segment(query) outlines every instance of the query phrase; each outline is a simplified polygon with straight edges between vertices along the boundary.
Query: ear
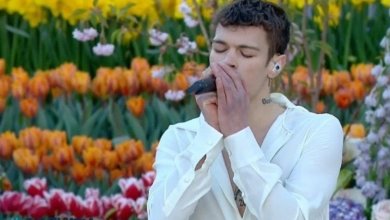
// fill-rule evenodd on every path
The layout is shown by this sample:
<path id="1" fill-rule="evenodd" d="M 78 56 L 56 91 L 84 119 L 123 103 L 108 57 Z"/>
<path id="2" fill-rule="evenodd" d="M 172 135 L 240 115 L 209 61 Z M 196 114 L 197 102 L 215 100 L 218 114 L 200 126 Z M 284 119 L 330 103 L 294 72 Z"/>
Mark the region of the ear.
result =
<path id="1" fill-rule="evenodd" d="M 282 70 L 286 64 L 286 55 L 282 54 L 282 55 L 275 54 L 268 64 L 268 69 L 271 71 L 268 71 L 268 77 L 270 78 L 274 78 L 278 76 L 282 71 Z"/>

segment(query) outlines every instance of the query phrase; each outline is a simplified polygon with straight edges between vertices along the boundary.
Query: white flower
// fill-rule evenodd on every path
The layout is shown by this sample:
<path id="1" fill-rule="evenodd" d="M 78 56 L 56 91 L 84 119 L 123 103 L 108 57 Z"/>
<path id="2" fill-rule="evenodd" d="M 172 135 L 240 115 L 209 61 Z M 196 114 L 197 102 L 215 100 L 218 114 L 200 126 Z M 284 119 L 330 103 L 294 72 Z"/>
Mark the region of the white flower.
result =
<path id="1" fill-rule="evenodd" d="M 362 139 L 358 138 L 354 138 L 348 137 L 345 140 L 343 149 L 343 153 L 342 160 L 343 164 L 352 160 L 357 157 L 360 153 L 360 151 L 357 146 L 358 146 L 358 144 L 362 142 Z"/>
<path id="2" fill-rule="evenodd" d="M 377 77 L 382 73 L 383 69 L 383 67 L 379 64 L 373 67 L 375 68 L 372 68 L 371 73 L 373 76 Z"/>
<path id="3" fill-rule="evenodd" d="M 80 30 L 76 28 L 72 33 L 73 37 L 74 38 L 78 40 L 83 42 L 88 41 L 95 39 L 98 35 L 98 32 L 93 28 L 83 29 L 81 32 Z"/>
<path id="4" fill-rule="evenodd" d="M 177 45 L 179 46 L 178 51 L 178 53 L 183 54 L 190 54 L 196 52 L 197 46 L 195 42 L 189 41 L 189 38 L 183 36 L 177 40 Z"/>
<path id="5" fill-rule="evenodd" d="M 199 23 L 199 22 L 191 17 L 192 16 L 185 15 L 184 17 L 184 21 L 187 27 L 191 28 L 196 27 Z"/>
<path id="6" fill-rule="evenodd" d="M 184 1 L 182 1 L 182 2 L 179 6 L 179 11 L 184 14 L 190 14 L 192 10 L 191 9 L 188 4 Z"/>
<path id="7" fill-rule="evenodd" d="M 166 42 L 169 36 L 167 33 L 163 32 L 160 31 L 155 29 L 151 29 L 150 31 L 149 29 L 149 35 L 150 35 L 149 39 L 150 43 L 154 46 L 160 46 Z"/>
<path id="8" fill-rule="evenodd" d="M 390 53 L 389 52 L 385 54 L 384 62 L 386 65 L 390 65 Z"/>
<path id="9" fill-rule="evenodd" d="M 167 100 L 174 101 L 179 101 L 183 99 L 185 95 L 184 91 L 180 90 L 175 91 L 171 90 L 168 90 L 164 95 Z"/>
<path id="10" fill-rule="evenodd" d="M 390 200 L 383 200 L 372 206 L 372 220 L 389 220 L 390 218 Z"/>
<path id="11" fill-rule="evenodd" d="M 377 105 L 377 101 L 375 93 L 370 93 L 369 95 L 365 97 L 365 104 L 370 107 L 375 107 Z"/>
<path id="12" fill-rule="evenodd" d="M 387 86 L 385 90 L 384 90 L 382 95 L 383 99 L 390 99 L 390 86 Z"/>
<path id="13" fill-rule="evenodd" d="M 112 55 L 112 54 L 114 50 L 114 45 L 112 44 L 102 44 L 98 43 L 97 45 L 93 47 L 93 51 L 96 55 L 103 56 L 108 56 Z"/>
<path id="14" fill-rule="evenodd" d="M 380 119 L 385 117 L 386 113 L 386 112 L 383 106 L 379 106 L 375 111 L 375 116 Z"/>
<path id="15" fill-rule="evenodd" d="M 380 45 L 382 48 L 387 48 L 389 44 L 390 43 L 388 38 L 386 37 L 385 37 L 381 40 Z"/>
<path id="16" fill-rule="evenodd" d="M 160 78 L 160 79 L 164 77 L 166 73 L 165 68 L 162 67 L 157 69 L 152 70 L 152 77 L 155 78 Z"/>
<path id="17" fill-rule="evenodd" d="M 389 80 L 388 76 L 381 75 L 383 76 L 379 76 L 377 79 L 377 85 L 379 86 L 383 86 L 387 85 L 387 84 Z M 390 60 L 390 57 L 389 58 Z"/>

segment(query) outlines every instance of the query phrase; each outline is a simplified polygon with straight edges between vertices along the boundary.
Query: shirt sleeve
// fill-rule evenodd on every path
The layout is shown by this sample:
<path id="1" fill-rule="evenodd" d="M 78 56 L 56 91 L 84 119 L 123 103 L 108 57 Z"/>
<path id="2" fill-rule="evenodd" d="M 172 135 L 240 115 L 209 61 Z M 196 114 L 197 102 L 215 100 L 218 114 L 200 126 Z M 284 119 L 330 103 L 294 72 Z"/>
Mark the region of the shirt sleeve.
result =
<path id="1" fill-rule="evenodd" d="M 318 219 L 326 215 L 327 207 L 337 181 L 342 158 L 342 153 L 343 133 L 339 121 L 333 116 L 327 118 L 312 130 L 307 135 L 300 158 L 287 179 L 282 183 L 281 179 L 282 173 L 281 168 L 267 160 L 257 142 L 252 132 L 249 127 L 224 139 L 224 143 L 230 158 L 234 175 L 233 180 L 242 192 L 243 197 L 249 211 L 258 219 L 276 220 L 281 219 L 290 219 L 294 220 L 303 219 L 307 220 Z M 246 143 L 244 147 L 242 143 Z"/>
<path id="2" fill-rule="evenodd" d="M 222 134 L 209 125 L 204 120 L 200 120 L 200 127 L 194 138 L 188 138 L 188 135 L 194 135 L 191 132 L 171 126 L 167 130 L 163 135 L 158 146 L 156 156 L 154 167 L 156 171 L 156 178 L 150 190 L 147 207 L 149 220 L 161 220 L 170 219 L 181 220 L 188 219 L 193 213 L 199 199 L 207 193 L 211 188 L 211 176 L 209 171 L 210 166 L 222 149 Z M 197 164 L 206 154 L 206 159 L 201 168 L 195 171 Z M 191 142 L 187 143 L 188 140 L 192 140 Z"/>

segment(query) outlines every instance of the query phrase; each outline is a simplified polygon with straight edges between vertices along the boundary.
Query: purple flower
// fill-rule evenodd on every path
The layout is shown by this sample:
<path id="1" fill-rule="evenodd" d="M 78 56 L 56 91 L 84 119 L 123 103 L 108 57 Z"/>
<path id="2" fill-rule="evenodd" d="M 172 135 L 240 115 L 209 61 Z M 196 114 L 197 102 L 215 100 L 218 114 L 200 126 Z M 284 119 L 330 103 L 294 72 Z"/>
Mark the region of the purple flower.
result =
<path id="1" fill-rule="evenodd" d="M 96 55 L 103 56 L 108 56 L 112 55 L 113 52 L 115 47 L 114 46 L 113 44 L 102 44 L 98 43 L 97 45 L 93 47 L 93 51 Z"/>
<path id="2" fill-rule="evenodd" d="M 351 200 L 346 198 L 336 198 L 338 199 L 331 200 L 329 207 L 330 216 L 330 220 L 366 220 L 366 218 L 364 214 L 364 209 L 362 205 Z"/>

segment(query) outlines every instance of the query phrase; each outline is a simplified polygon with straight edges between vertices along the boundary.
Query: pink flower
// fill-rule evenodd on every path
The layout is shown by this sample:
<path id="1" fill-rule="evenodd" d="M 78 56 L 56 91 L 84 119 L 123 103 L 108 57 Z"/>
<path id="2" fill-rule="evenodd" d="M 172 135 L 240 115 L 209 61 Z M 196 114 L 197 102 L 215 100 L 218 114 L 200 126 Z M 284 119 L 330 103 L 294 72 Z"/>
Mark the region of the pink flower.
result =
<path id="1" fill-rule="evenodd" d="M 129 219 L 135 213 L 134 210 L 135 203 L 133 199 L 129 199 L 122 196 L 118 196 L 120 197 L 116 197 L 113 204 L 115 209 L 117 210 L 116 215 L 117 219 Z"/>
<path id="2" fill-rule="evenodd" d="M 96 217 L 102 217 L 103 213 L 103 205 L 101 201 L 97 198 L 89 197 L 91 198 L 87 198 L 87 199 L 84 204 L 85 204 L 86 211 L 86 215 L 85 216 L 89 218 Z"/>
<path id="3" fill-rule="evenodd" d="M 45 191 L 44 196 L 48 203 L 50 207 L 50 215 L 61 214 L 65 213 L 68 209 L 66 202 L 66 193 L 61 189 L 52 189 L 48 192 L 46 192 Z"/>
<path id="4" fill-rule="evenodd" d="M 160 30 L 155 29 L 151 29 L 150 31 L 149 29 L 149 39 L 150 43 L 154 46 L 160 46 L 166 42 L 169 36 L 167 33 L 159 31 Z"/>
<path id="5" fill-rule="evenodd" d="M 81 218 L 85 216 L 86 212 L 86 206 L 84 202 L 81 198 L 82 197 L 76 196 L 69 196 L 67 199 L 67 204 L 72 215 L 76 217 L 77 218 Z"/>
<path id="6" fill-rule="evenodd" d="M 127 198 L 131 198 L 131 199 L 135 200 L 145 194 L 144 188 L 142 180 L 137 180 L 136 178 L 130 177 L 132 178 L 124 179 L 120 179 L 118 184 L 119 184 L 120 187 L 123 195 Z"/>
<path id="7" fill-rule="evenodd" d="M 178 101 L 182 100 L 185 96 L 185 95 L 184 91 L 180 90 L 176 91 L 172 90 L 168 90 L 164 95 L 167 100 L 174 101 Z"/>
<path id="8" fill-rule="evenodd" d="M 150 171 L 142 175 L 141 179 L 142 179 L 144 187 L 147 189 L 149 189 L 153 183 L 154 180 L 156 175 L 155 171 Z"/>
<path id="9" fill-rule="evenodd" d="M 145 207 L 147 202 L 146 198 L 142 197 L 138 198 L 134 204 L 134 210 L 137 215 L 137 218 L 142 219 L 146 219 L 147 215 L 146 209 Z"/>
<path id="10" fill-rule="evenodd" d="M 72 34 L 73 34 L 73 38 L 77 39 L 78 40 L 83 42 L 88 41 L 95 39 L 98 35 L 98 32 L 93 28 L 87 28 L 89 29 L 84 29 L 81 31 L 77 29 L 74 30 Z"/>
<path id="11" fill-rule="evenodd" d="M 98 199 L 100 194 L 99 189 L 89 188 L 87 188 L 85 192 L 85 196 L 87 199 L 90 198 L 94 198 Z"/>
<path id="12" fill-rule="evenodd" d="M 39 179 L 41 178 L 32 178 L 28 180 L 25 180 L 24 183 L 24 187 L 28 194 L 33 197 L 37 195 L 41 197 L 43 197 L 44 193 L 47 189 L 47 183 L 45 178 Z"/>
<path id="13" fill-rule="evenodd" d="M 32 218 L 37 219 L 41 219 L 45 216 L 49 216 L 50 212 L 50 208 L 48 203 L 45 199 L 41 197 L 35 196 L 29 209 L 29 214 Z"/>
<path id="14" fill-rule="evenodd" d="M 176 43 L 178 47 L 178 53 L 181 54 L 185 55 L 186 54 L 191 54 L 197 51 L 197 44 L 195 42 L 191 41 L 190 41 L 188 37 L 183 36 L 179 38 Z"/>
<path id="15" fill-rule="evenodd" d="M 372 219 L 375 220 L 386 220 L 390 219 L 390 200 L 383 200 L 377 203 L 378 204 L 373 205 L 372 210 Z"/>
<path id="16" fill-rule="evenodd" d="M 101 56 L 108 56 L 112 55 L 112 54 L 114 50 L 114 45 L 112 44 L 102 44 L 98 43 L 97 45 L 93 47 L 93 51 L 96 55 Z"/>
<path id="17" fill-rule="evenodd" d="M 113 199 L 112 201 L 111 197 L 104 196 L 102 197 L 101 198 L 102 205 L 103 211 L 103 213 L 107 213 L 109 211 L 113 208 L 114 208 L 113 203 Z M 118 193 L 117 195 L 119 195 Z"/>
<path id="18" fill-rule="evenodd" d="M 9 214 L 12 213 L 17 213 L 21 215 L 25 215 L 27 214 L 27 210 L 30 208 L 32 201 L 31 197 L 29 197 L 22 193 L 6 191 L 1 195 L 0 196 L 0 212 Z"/>

